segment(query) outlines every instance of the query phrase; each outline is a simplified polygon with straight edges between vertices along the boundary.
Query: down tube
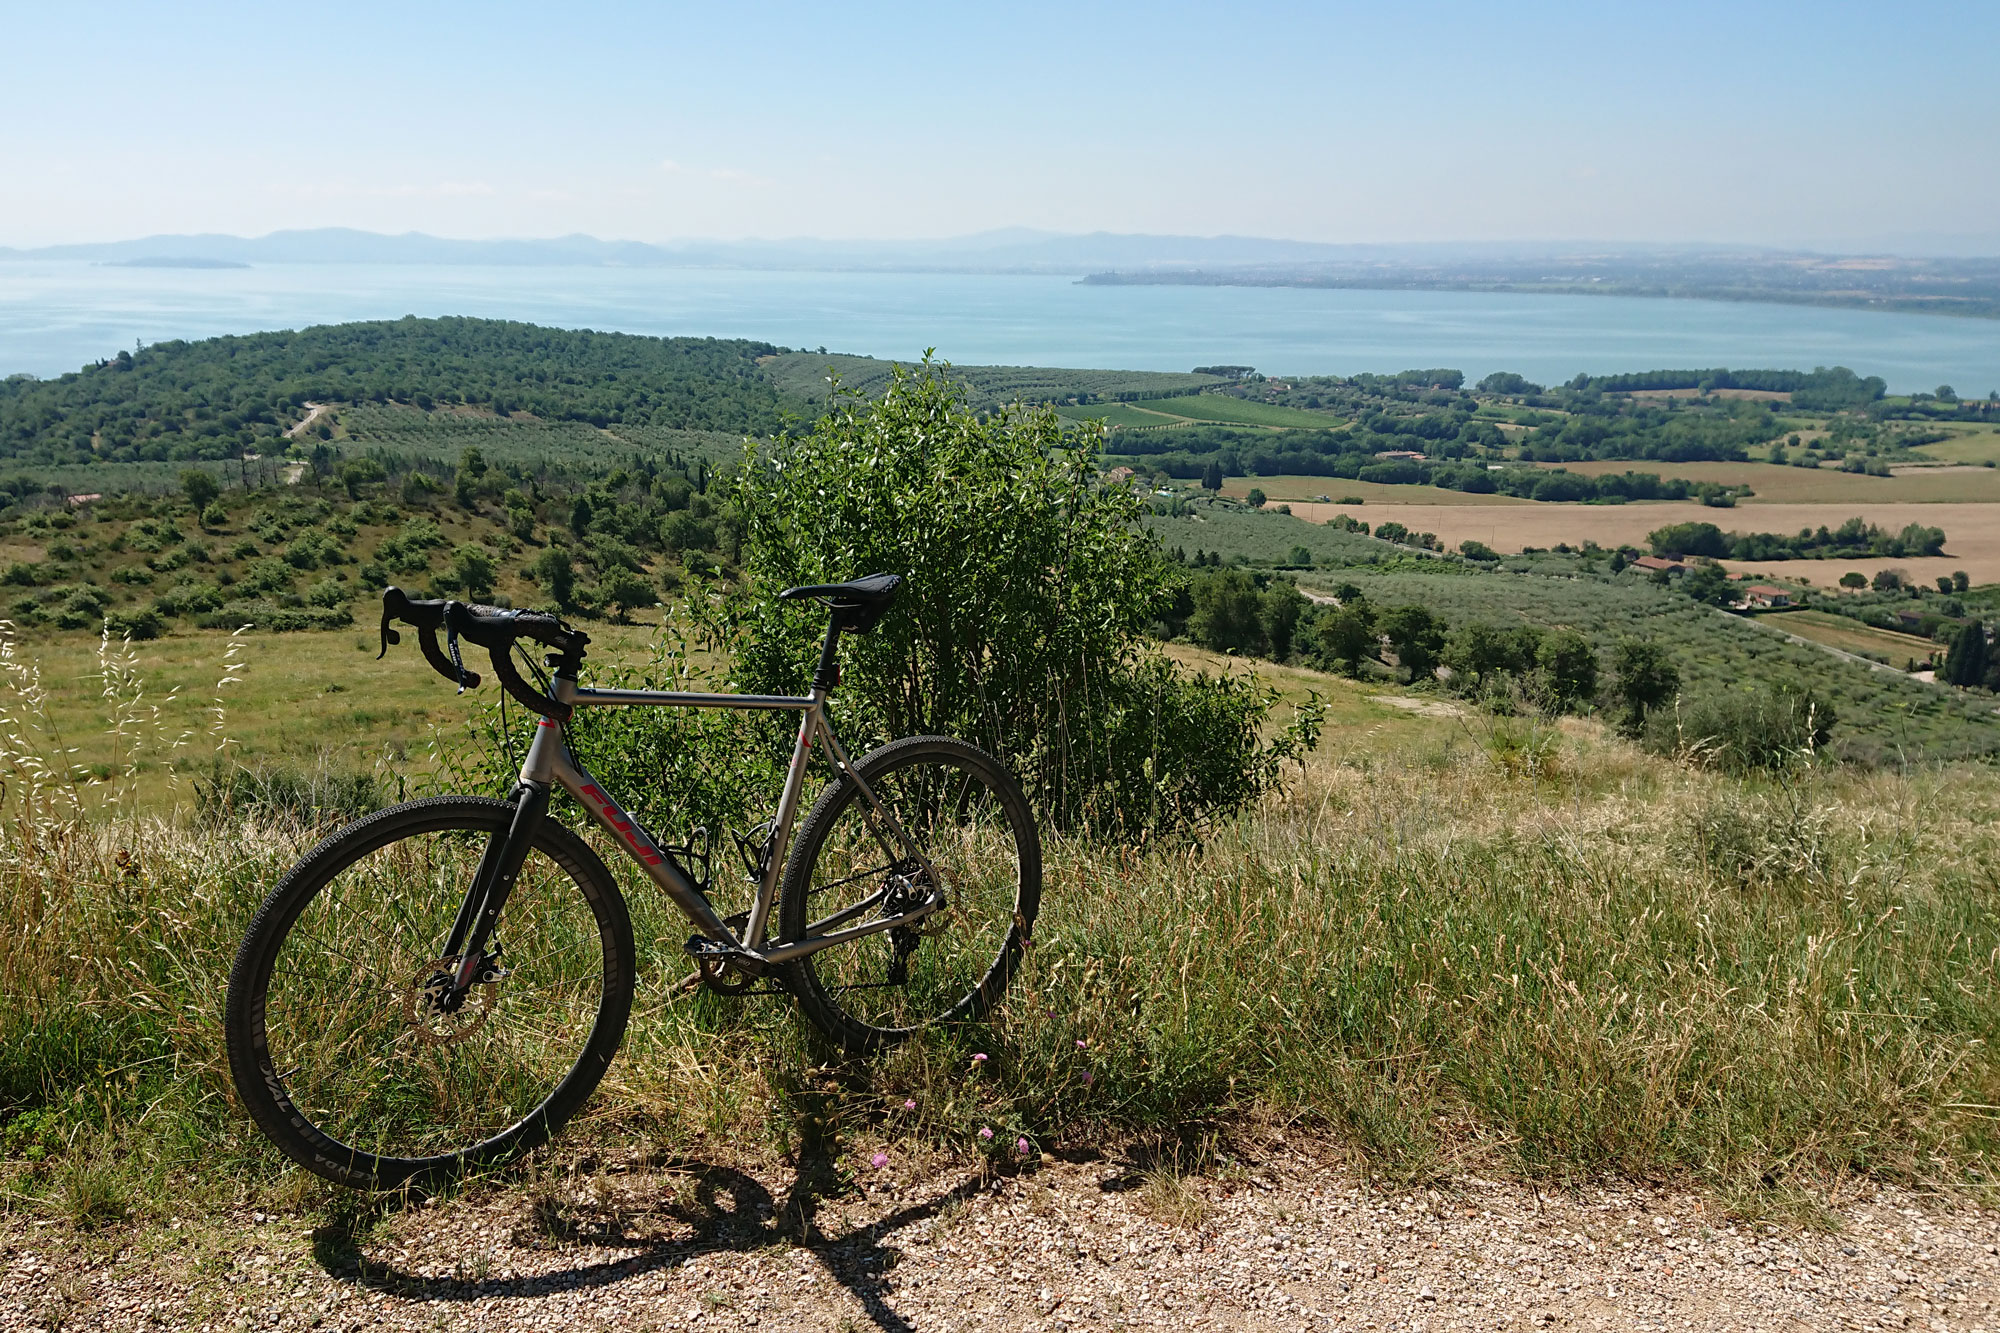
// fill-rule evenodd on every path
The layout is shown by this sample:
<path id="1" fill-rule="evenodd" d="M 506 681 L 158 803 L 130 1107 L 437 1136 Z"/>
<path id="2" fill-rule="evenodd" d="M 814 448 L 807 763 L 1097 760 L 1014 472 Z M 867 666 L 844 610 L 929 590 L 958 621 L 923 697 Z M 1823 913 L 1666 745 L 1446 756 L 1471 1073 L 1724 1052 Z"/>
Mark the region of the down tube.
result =
<path id="1" fill-rule="evenodd" d="M 733 942 L 733 936 L 704 895 L 655 844 L 646 832 L 588 772 L 575 762 L 574 757 L 566 753 L 554 767 L 554 776 L 606 831 L 618 841 L 703 935 L 714 940 Z"/>

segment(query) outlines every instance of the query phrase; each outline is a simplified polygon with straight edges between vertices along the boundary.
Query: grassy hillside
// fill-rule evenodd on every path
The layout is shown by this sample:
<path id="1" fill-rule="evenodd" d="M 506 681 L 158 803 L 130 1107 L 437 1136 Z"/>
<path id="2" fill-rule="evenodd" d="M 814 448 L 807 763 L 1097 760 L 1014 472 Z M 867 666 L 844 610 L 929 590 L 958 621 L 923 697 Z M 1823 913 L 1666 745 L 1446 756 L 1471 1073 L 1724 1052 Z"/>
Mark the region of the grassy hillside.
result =
<path id="1" fill-rule="evenodd" d="M 487 319 L 405 319 L 185 342 L 165 342 L 50 381 L 18 377 L 0 381 L 0 459 L 37 464 L 213 459 L 282 450 L 284 434 L 305 419 L 307 402 L 470 405 L 503 415 L 521 411 L 543 419 L 691 430 L 766 433 L 780 425 L 778 391 L 756 362 L 780 350 L 768 344 L 699 338 L 660 338 L 555 329 Z"/>
<path id="2" fill-rule="evenodd" d="M 616 1159 L 636 1141 L 676 1162 L 765 1154 L 811 1125 L 824 1152 L 856 1167 L 881 1146 L 979 1164 L 982 1129 L 1047 1150 L 1190 1124 L 1225 1134 L 1237 1119 L 1272 1120 L 1331 1139 L 1378 1176 L 1436 1183 L 1464 1170 L 1562 1183 L 1610 1176 L 1693 1185 L 1729 1207 L 1810 1217 L 1814 1199 L 1857 1178 L 1976 1190 L 1991 1173 L 2000 1070 L 1988 1038 L 2000 1023 L 2000 934 L 1989 905 L 2000 782 L 1987 768 L 1890 775 L 1818 770 L 1779 787 L 1691 773 L 1572 721 L 1554 733 L 1533 773 L 1496 761 L 1485 721 L 1417 716 L 1359 685 L 1324 681 L 1352 720 L 1283 794 L 1168 854 L 1136 855 L 1065 839 L 1051 846 L 1038 939 L 995 1024 L 935 1036 L 831 1078 L 780 998 L 675 997 L 677 921 L 619 859 L 641 952 L 635 1020 L 602 1088 L 552 1152 L 499 1186 Z M 233 1111 L 213 1006 L 252 906 L 320 830 L 263 807 L 192 819 L 107 822 L 42 833 L 9 823 L 0 915 L 32 924 L 7 955 L 0 1023 L 0 1182 L 12 1207 L 82 1226 L 256 1209 L 311 1217 L 344 1204 L 282 1161 Z"/>
<path id="3" fill-rule="evenodd" d="M 1529 624 L 1580 629 L 1603 654 L 1623 637 L 1648 637 L 1667 647 L 1690 695 L 1786 680 L 1809 684 L 1833 703 L 1839 714 L 1834 746 L 1841 755 L 1871 762 L 1915 762 L 2000 756 L 2000 718 L 1994 717 L 1992 700 L 1862 666 L 1781 638 L 1754 622 L 1710 608 L 1632 576 L 1557 576 L 1545 574 L 1471 571 L 1462 565 L 1437 562 L 1430 568 L 1320 576 L 1321 583 L 1352 580 L 1377 604 L 1421 603 L 1452 623 Z"/>

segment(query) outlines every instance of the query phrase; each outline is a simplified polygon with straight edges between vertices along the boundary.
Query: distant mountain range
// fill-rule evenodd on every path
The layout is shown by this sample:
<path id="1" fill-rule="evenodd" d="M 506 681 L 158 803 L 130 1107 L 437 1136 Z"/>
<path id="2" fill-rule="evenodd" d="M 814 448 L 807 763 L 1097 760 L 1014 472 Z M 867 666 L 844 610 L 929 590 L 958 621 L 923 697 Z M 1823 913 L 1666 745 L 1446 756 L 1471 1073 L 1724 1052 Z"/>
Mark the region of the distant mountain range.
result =
<path id="1" fill-rule="evenodd" d="M 581 234 L 546 239 L 459 240 L 414 233 L 387 235 L 343 228 L 282 231 L 252 239 L 219 234 L 157 235 L 135 240 L 0 250 L 0 258 L 193 267 L 242 264 L 380 264 L 681 267 L 1072 274 L 1118 271 L 1220 270 L 1290 266 L 1403 266 L 1690 254 L 1749 256 L 1760 252 L 1747 247 L 1678 247 L 1578 242 L 1378 244 L 1346 245 L 1234 236 L 1200 237 L 1103 233 L 1072 235 L 1011 228 L 946 239 L 890 241 L 767 240 L 654 243 L 604 240 Z"/>
<path id="2" fill-rule="evenodd" d="M 936 272 L 1068 276 L 1090 285 L 1200 285 L 1443 290 L 1687 298 L 1801 304 L 2000 318 L 2000 259 L 1836 254 L 1739 246 L 1570 242 L 1334 244 L 1235 236 L 1200 237 L 1103 233 L 1068 235 L 1013 228 L 943 239 L 889 241 L 800 239 L 655 243 L 604 240 L 580 234 L 548 239 L 459 240 L 412 232 L 393 236 L 338 227 L 243 238 L 219 234 L 159 235 L 134 240 L 0 251 L 0 259 L 84 262 L 106 265 L 195 269 L 317 264 L 639 267 L 785 271 Z"/>

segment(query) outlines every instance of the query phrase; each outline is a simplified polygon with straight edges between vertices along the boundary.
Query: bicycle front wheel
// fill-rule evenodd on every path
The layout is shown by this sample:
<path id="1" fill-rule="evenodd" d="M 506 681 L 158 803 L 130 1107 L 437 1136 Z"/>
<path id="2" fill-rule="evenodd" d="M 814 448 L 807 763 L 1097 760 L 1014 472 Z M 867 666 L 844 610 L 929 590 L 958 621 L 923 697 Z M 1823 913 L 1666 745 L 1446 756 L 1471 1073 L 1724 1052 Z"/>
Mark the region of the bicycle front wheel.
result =
<path id="1" fill-rule="evenodd" d="M 363 819 L 322 841 L 284 878 L 258 911 L 234 962 L 225 1013 L 226 1035 L 237 1092 L 261 1129 L 293 1160 L 335 1183 L 366 1189 L 436 1181 L 538 1145 L 569 1119 L 598 1084 L 623 1036 L 633 990 L 633 938 L 626 907 L 602 861 L 574 835 L 554 822 L 543 823 L 487 947 L 498 945 L 497 974 L 449 1010 L 435 1002 L 455 960 L 443 956 L 456 914 L 490 841 L 507 832 L 514 806 L 471 797 L 413 801 Z"/>
<path id="2" fill-rule="evenodd" d="M 944 737 L 913 737 L 881 747 L 854 765 L 875 800 L 849 775 L 826 788 L 802 827 L 780 891 L 780 929 L 786 942 L 829 934 L 903 914 L 938 891 L 944 906 L 912 925 L 869 934 L 804 956 L 791 969 L 790 986 L 808 1019 L 851 1051 L 866 1052 L 902 1041 L 927 1026 L 979 1018 L 998 1000 L 1015 970 L 1040 905 L 1041 851 L 1034 818 L 1018 785 L 998 760 L 969 744 Z"/>

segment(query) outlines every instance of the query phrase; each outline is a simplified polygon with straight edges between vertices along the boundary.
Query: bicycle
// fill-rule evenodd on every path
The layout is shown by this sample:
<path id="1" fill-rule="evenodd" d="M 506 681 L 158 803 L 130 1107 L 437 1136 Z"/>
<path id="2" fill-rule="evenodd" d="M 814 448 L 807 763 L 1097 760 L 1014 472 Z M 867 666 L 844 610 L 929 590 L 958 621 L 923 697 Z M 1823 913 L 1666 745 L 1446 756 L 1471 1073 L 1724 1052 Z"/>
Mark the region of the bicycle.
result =
<path id="1" fill-rule="evenodd" d="M 415 626 L 425 660 L 462 691 L 480 682 L 462 663 L 461 642 L 485 648 L 502 689 L 541 716 L 508 799 L 450 796 L 412 800 L 362 818 L 324 838 L 289 871 L 257 910 L 233 964 L 223 1019 L 234 1084 L 255 1123 L 294 1161 L 337 1184 L 374 1189 L 443 1179 L 502 1161 L 548 1140 L 596 1089 L 624 1037 L 635 986 L 633 930 L 625 898 L 592 845 L 548 815 L 554 788 L 564 789 L 696 929 L 684 947 L 708 990 L 739 996 L 764 981 L 789 994 L 809 1021 L 851 1053 L 879 1051 L 929 1026 L 979 1018 L 999 999 L 1020 960 L 1040 904 L 1040 836 L 1021 788 L 998 760 L 963 741 L 932 735 L 895 740 L 853 761 L 827 722 L 842 634 L 869 632 L 888 610 L 903 580 L 874 574 L 845 583 L 788 588 L 780 598 L 820 600 L 830 617 L 809 694 L 794 696 L 583 688 L 578 679 L 589 637 L 553 615 L 383 594 L 382 653 L 401 639 L 392 622 Z M 748 909 L 724 918 L 711 903 L 712 860 L 695 845 L 663 846 L 575 759 L 563 730 L 577 708 L 636 706 L 782 710 L 801 715 L 775 814 L 737 840 L 753 892 Z M 834 772 L 791 841 L 815 745 L 822 748 Z M 520 643 L 547 647 L 542 677 Z M 513 663 L 517 649 L 543 689 L 529 683 Z"/>

